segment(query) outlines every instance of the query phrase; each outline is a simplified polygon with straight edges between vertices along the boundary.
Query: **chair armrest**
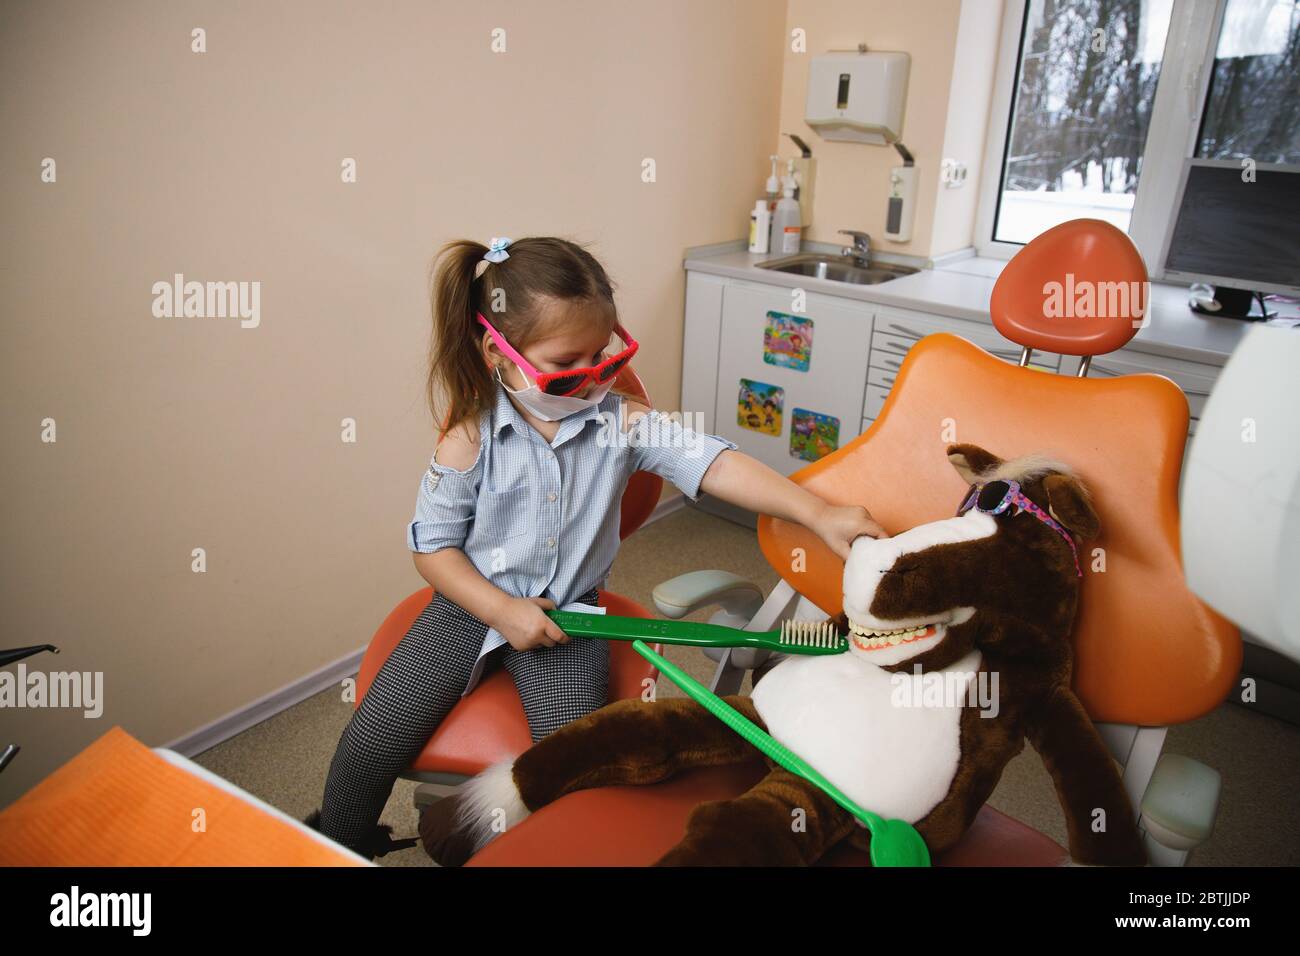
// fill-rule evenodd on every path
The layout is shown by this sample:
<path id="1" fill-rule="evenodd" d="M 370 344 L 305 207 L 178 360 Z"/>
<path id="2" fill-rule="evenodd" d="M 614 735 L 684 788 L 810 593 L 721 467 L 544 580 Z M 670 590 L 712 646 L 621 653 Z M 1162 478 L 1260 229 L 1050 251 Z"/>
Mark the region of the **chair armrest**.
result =
<path id="1" fill-rule="evenodd" d="M 1185 852 L 1203 843 L 1212 833 L 1221 791 L 1221 775 L 1214 769 L 1188 757 L 1174 754 L 1161 754 L 1141 802 L 1141 825 L 1156 842 L 1173 850 Z"/>
<path id="2" fill-rule="evenodd" d="M 715 604 L 721 604 L 721 610 L 711 616 L 709 623 L 742 629 L 746 627 L 763 606 L 765 596 L 758 586 L 734 573 L 718 570 L 704 570 L 682 574 L 661 583 L 654 590 L 652 596 L 655 606 L 666 618 L 679 619 L 700 608 Z M 702 652 L 711 659 L 727 666 L 748 670 L 761 665 L 772 652 L 752 649 L 701 648 Z"/>
<path id="3" fill-rule="evenodd" d="M 679 575 L 661 583 L 653 589 L 652 599 L 660 613 L 671 619 L 679 619 L 704 606 L 720 604 L 729 620 L 715 619 L 711 622 L 736 627 L 746 626 L 765 601 L 763 591 L 756 585 L 730 572 L 718 570 L 702 570 Z"/>

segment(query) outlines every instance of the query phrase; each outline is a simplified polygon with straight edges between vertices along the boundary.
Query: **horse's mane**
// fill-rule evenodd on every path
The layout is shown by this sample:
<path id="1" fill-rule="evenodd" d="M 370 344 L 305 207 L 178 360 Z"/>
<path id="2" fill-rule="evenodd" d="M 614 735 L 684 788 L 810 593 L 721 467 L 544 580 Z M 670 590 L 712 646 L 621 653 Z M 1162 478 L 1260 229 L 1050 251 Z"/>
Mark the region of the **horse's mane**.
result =
<path id="1" fill-rule="evenodd" d="M 1042 454 L 1029 454 L 1003 461 L 980 473 L 979 477 L 984 481 L 997 480 L 1013 480 L 1024 483 L 1051 473 L 1060 473 L 1080 481 L 1073 468 L 1065 463 Z"/>
<path id="2" fill-rule="evenodd" d="M 1023 485 L 1050 474 L 1059 474 L 1070 478 L 1086 504 L 1092 505 L 1092 494 L 1073 467 L 1056 458 L 1040 453 L 1030 453 L 994 464 L 975 475 L 980 483 L 997 480 L 1014 480 Z"/>

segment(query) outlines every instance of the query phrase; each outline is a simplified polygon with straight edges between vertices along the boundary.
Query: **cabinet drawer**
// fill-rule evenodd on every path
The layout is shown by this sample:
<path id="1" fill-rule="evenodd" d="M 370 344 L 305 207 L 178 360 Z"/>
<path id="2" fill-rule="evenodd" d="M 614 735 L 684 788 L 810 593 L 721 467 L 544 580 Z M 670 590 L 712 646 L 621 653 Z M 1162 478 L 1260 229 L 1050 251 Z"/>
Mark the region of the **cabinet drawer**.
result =
<path id="1" fill-rule="evenodd" d="M 1196 423 L 1203 411 L 1220 369 L 1216 367 L 1161 357 L 1138 357 L 1138 353 L 1128 353 L 1121 351 L 1091 360 L 1089 377 L 1102 378 L 1144 373 L 1153 373 L 1163 375 L 1174 381 L 1184 393 L 1188 402 L 1191 424 L 1189 434 L 1194 433 Z"/>
<path id="2" fill-rule="evenodd" d="M 884 364 L 886 360 L 893 359 L 896 363 L 893 367 L 896 371 L 909 350 L 919 340 L 877 331 L 873 332 L 871 350 L 870 365 L 885 368 L 891 367 Z"/>
<path id="3" fill-rule="evenodd" d="M 870 368 L 868 376 L 868 385 L 874 385 L 886 389 L 892 388 L 895 382 L 896 376 L 896 372 L 891 369 Z"/>
<path id="4" fill-rule="evenodd" d="M 870 383 L 866 390 L 866 397 L 862 414 L 864 418 L 876 419 L 891 389 Z"/>
<path id="5" fill-rule="evenodd" d="M 1061 358 L 1059 354 L 1035 351 L 1031 353 L 1029 367 L 1055 373 L 1060 369 Z M 1001 344 L 992 347 L 984 346 L 987 351 L 999 358 L 1012 364 L 1018 364 L 1021 356 L 1021 347 L 1004 340 Z"/>
<path id="6" fill-rule="evenodd" d="M 873 349 L 870 356 L 870 369 L 878 369 L 887 374 L 895 374 L 901 367 L 906 354 L 894 354 L 893 352 L 879 349 Z"/>
<path id="7" fill-rule="evenodd" d="M 936 332 L 946 331 L 972 324 L 959 319 L 944 319 L 937 316 L 908 314 L 886 308 L 878 310 L 875 331 L 916 341 L 920 338 Z"/>
<path id="8" fill-rule="evenodd" d="M 1171 378 L 1188 396 L 1208 397 L 1220 370 L 1216 367 L 1206 366 L 1186 368 L 1190 363 L 1171 364 L 1172 360 L 1155 357 L 1150 361 L 1138 360 L 1122 352 L 1094 358 L 1090 364 L 1089 377 L 1112 377 L 1120 375 L 1147 373 L 1155 373 Z"/>
<path id="9" fill-rule="evenodd" d="M 920 339 L 913 339 L 894 332 L 881 331 L 879 324 L 872 336 L 872 350 L 868 365 L 878 368 L 897 370 L 908 351 Z M 972 323 L 967 323 L 971 328 L 948 328 L 943 330 L 963 337 L 997 357 L 1012 364 L 1018 364 L 1021 352 L 1020 346 L 978 328 Z M 1059 371 L 1061 356 L 1052 353 L 1034 352 L 1031 358 L 1031 366 L 1054 372 Z M 902 327 L 894 323 L 894 328 Z"/>

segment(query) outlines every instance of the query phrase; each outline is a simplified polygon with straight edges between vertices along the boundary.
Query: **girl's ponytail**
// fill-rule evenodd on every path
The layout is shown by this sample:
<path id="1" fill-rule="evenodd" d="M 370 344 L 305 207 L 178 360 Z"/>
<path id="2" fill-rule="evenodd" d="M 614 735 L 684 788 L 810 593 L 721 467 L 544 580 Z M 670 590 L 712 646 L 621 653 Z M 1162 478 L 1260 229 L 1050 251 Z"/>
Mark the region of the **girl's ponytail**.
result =
<path id="1" fill-rule="evenodd" d="M 442 246 L 434 262 L 431 293 L 432 307 L 432 327 L 426 388 L 427 400 L 440 436 L 493 400 L 493 382 L 479 356 L 478 344 L 482 330 L 476 319 L 479 308 L 481 280 L 475 275 L 488 247 L 472 240 L 454 240 Z M 445 411 L 440 413 L 437 391 L 440 386 L 447 392 Z"/>

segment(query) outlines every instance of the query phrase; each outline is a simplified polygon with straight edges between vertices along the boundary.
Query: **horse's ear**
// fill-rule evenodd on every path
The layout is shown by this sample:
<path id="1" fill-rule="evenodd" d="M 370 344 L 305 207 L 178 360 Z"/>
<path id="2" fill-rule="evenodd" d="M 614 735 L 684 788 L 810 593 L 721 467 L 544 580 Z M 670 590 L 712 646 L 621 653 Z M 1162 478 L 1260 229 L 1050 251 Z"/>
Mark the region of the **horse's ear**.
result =
<path id="1" fill-rule="evenodd" d="M 1073 477 L 1061 474 L 1051 474 L 1044 479 L 1043 485 L 1049 500 L 1049 513 L 1066 529 L 1081 539 L 1094 539 L 1100 531 L 1099 519 L 1083 486 Z"/>
<path id="2" fill-rule="evenodd" d="M 979 483 L 979 476 L 1002 462 L 997 456 L 973 444 L 956 444 L 947 446 L 948 459 L 961 477 L 969 484 Z"/>

